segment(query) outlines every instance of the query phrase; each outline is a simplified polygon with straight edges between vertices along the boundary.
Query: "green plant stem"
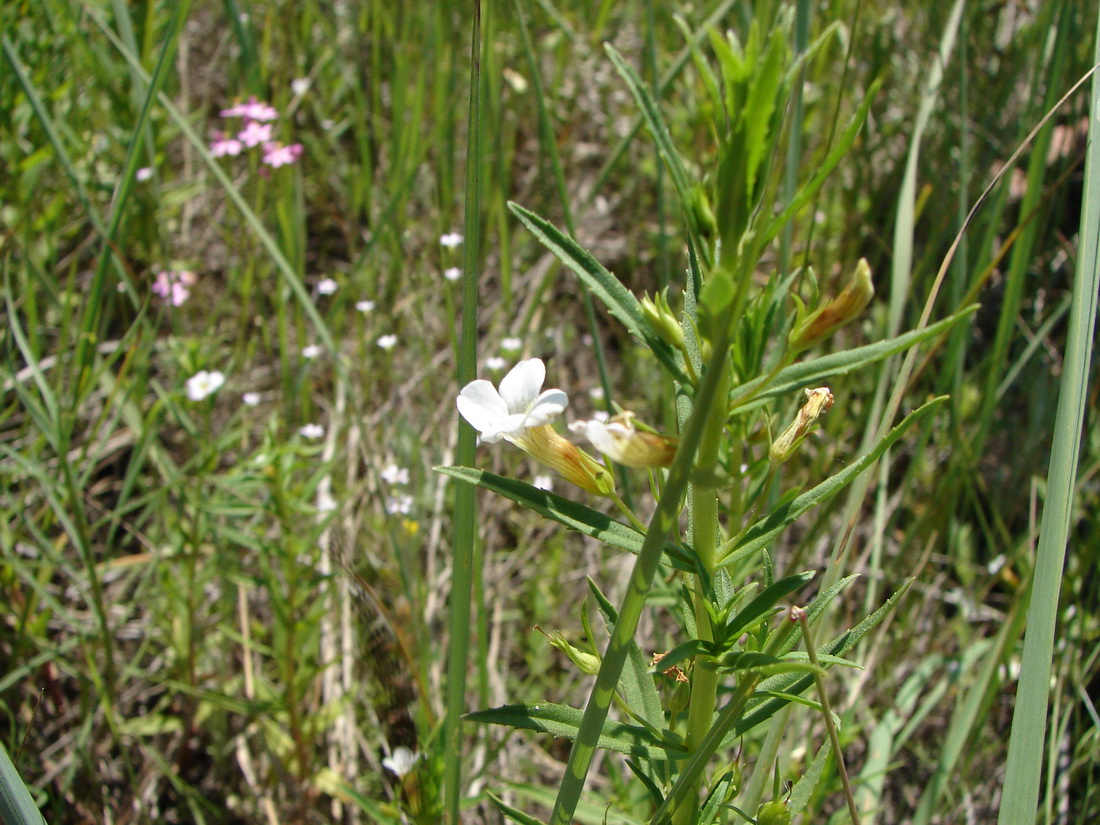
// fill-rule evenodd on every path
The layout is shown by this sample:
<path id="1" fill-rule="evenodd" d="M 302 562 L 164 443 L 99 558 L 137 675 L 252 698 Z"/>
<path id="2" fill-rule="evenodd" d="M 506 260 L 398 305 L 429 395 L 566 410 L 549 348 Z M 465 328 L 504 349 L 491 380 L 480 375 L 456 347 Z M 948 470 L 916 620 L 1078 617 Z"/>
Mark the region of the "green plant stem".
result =
<path id="1" fill-rule="evenodd" d="M 713 575 L 717 561 L 718 506 L 716 491 L 712 486 L 693 483 L 689 489 L 692 511 L 692 545 L 708 577 Z M 692 751 L 696 749 L 709 731 L 713 718 L 719 678 L 717 672 L 697 665 L 693 671 L 688 711 L 687 748 Z M 710 478 L 717 463 L 725 421 L 721 405 L 707 418 L 697 456 L 696 463 L 701 478 Z M 698 639 L 705 641 L 714 641 L 714 634 L 706 601 L 704 582 L 698 577 L 694 592 L 694 604 Z M 700 775 L 693 793 L 689 792 L 676 812 L 674 820 L 678 825 L 690 825 L 696 815 L 698 791 L 702 780 Z M 723 371 L 716 394 L 718 398 L 727 398 L 729 389 L 728 369 Z"/>
<path id="2" fill-rule="evenodd" d="M 861 821 L 844 760 L 836 727 L 833 721 L 833 717 L 823 676 L 819 671 L 815 676 L 816 684 L 830 741 L 837 761 L 837 766 L 853 825 L 860 825 Z M 806 649 L 810 662 L 816 667 L 820 667 L 806 610 L 800 610 L 798 617 L 803 633 Z"/>
<path id="3" fill-rule="evenodd" d="M 578 804 L 592 759 L 654 576 L 659 566 L 663 544 L 677 522 L 697 451 L 703 439 L 704 430 L 714 408 L 720 386 L 726 381 L 730 331 L 734 308 L 731 302 L 719 315 L 715 324 L 716 334 L 712 346 L 713 356 L 705 371 L 664 489 L 650 521 L 645 540 L 633 567 L 625 596 L 584 713 L 554 805 L 549 825 L 568 825 Z M 724 417 L 725 400 L 720 405 Z"/>

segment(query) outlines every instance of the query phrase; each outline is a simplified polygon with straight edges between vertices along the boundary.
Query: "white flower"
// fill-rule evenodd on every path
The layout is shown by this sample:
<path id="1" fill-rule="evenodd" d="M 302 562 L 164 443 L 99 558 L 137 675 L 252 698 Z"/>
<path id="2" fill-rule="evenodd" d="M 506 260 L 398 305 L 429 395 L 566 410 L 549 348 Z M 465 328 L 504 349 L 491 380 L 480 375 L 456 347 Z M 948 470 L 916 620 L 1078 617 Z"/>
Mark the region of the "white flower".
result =
<path id="1" fill-rule="evenodd" d="M 594 400 L 602 400 L 605 395 L 604 391 L 602 387 L 592 387 L 588 392 L 589 397 Z"/>
<path id="2" fill-rule="evenodd" d="M 409 469 L 400 467 L 395 464 L 390 464 L 381 471 L 380 476 L 385 483 L 390 484 L 396 484 L 407 485 L 409 482 Z"/>
<path id="3" fill-rule="evenodd" d="M 310 360 L 317 358 L 322 354 L 323 350 L 321 346 L 313 344 L 314 345 L 309 345 L 304 348 L 301 353 L 305 359 Z"/>
<path id="4" fill-rule="evenodd" d="M 523 344 L 521 339 L 517 337 L 506 337 L 501 342 L 501 349 L 506 352 L 517 352 L 522 349 Z"/>
<path id="5" fill-rule="evenodd" d="M 375 306 L 375 302 L 370 300 L 361 300 L 355 303 L 355 308 L 360 312 L 365 314 L 374 310 Z"/>
<path id="6" fill-rule="evenodd" d="M 536 488 L 548 491 L 552 491 L 553 487 L 553 477 L 547 474 L 541 474 L 535 476 L 532 483 Z"/>
<path id="7" fill-rule="evenodd" d="M 294 95 L 298 96 L 302 96 L 309 90 L 311 83 L 310 79 L 306 76 L 301 78 L 297 78 L 291 81 L 290 86 Z"/>
<path id="8" fill-rule="evenodd" d="M 411 751 L 406 747 L 400 746 L 393 750 L 391 756 L 384 758 L 381 763 L 384 768 L 394 773 L 397 777 L 401 778 L 410 773 L 419 758 L 419 755 Z"/>
<path id="9" fill-rule="evenodd" d="M 251 391 L 243 394 L 242 399 L 243 403 L 248 406 L 253 407 L 257 406 L 261 401 L 261 396 L 259 392 Z"/>
<path id="10" fill-rule="evenodd" d="M 320 512 L 330 512 L 336 510 L 338 506 L 338 501 L 326 490 L 318 491 L 315 508 Z"/>
<path id="11" fill-rule="evenodd" d="M 493 356 L 486 359 L 485 364 L 486 368 L 492 371 L 496 371 L 503 370 L 507 363 L 505 358 L 498 356 Z"/>
<path id="12" fill-rule="evenodd" d="M 331 278 L 325 278 L 318 282 L 316 286 L 317 292 L 322 295 L 330 295 L 336 292 L 338 288 L 338 282 Z"/>
<path id="13" fill-rule="evenodd" d="M 399 494 L 386 499 L 386 512 L 391 515 L 406 515 L 411 512 L 413 504 L 413 496 L 406 494 Z"/>
<path id="14" fill-rule="evenodd" d="M 495 444 L 503 438 L 513 442 L 524 437 L 528 428 L 544 426 L 562 413 L 568 404 L 568 396 L 561 389 L 552 389 L 539 393 L 545 377 L 545 366 L 542 360 L 537 358 L 521 361 L 501 380 L 499 392 L 489 381 L 480 378 L 464 386 L 457 399 L 458 412 L 479 432 L 482 442 Z"/>
<path id="15" fill-rule="evenodd" d="M 633 412 L 625 411 L 607 421 L 593 419 L 586 421 L 575 421 L 568 426 L 571 432 L 585 437 L 602 453 L 618 463 L 630 467 L 646 467 L 669 466 L 674 458 L 678 444 L 677 439 L 635 428 Z"/>
<path id="16" fill-rule="evenodd" d="M 324 426 L 316 423 L 308 423 L 300 428 L 298 432 L 303 437 L 311 439 L 318 439 L 324 436 L 325 432 Z"/>
<path id="17" fill-rule="evenodd" d="M 225 375 L 218 371 L 209 372 L 204 370 L 197 373 L 186 382 L 186 392 L 191 401 L 201 401 L 219 389 L 225 382 Z"/>
<path id="18" fill-rule="evenodd" d="M 143 167 L 136 170 L 135 178 L 139 183 L 150 179 L 153 175 L 153 169 L 150 167 Z"/>
<path id="19" fill-rule="evenodd" d="M 457 267 L 450 267 L 445 270 L 443 274 L 445 279 L 452 282 L 460 280 L 462 276 L 462 270 Z"/>
<path id="20" fill-rule="evenodd" d="M 381 348 L 388 350 L 393 348 L 396 344 L 398 340 L 397 336 L 393 334 L 387 334 L 378 338 L 376 343 Z"/>
<path id="21" fill-rule="evenodd" d="M 464 237 L 458 233 L 448 233 L 440 236 L 440 244 L 445 247 L 450 248 L 454 248 L 463 243 Z"/>

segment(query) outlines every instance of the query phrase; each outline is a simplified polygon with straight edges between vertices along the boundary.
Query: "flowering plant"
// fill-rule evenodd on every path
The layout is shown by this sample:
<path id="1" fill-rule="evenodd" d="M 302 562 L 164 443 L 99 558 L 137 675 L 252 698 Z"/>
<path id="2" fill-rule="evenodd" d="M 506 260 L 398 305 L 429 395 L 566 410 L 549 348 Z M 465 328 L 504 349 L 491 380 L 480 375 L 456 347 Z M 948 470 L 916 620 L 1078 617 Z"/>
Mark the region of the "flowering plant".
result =
<path id="1" fill-rule="evenodd" d="M 974 309 L 902 336 L 795 363 L 799 357 L 860 317 L 873 295 L 870 267 L 861 260 L 849 285 L 834 299 L 808 309 L 797 293 L 799 270 L 762 276 L 772 243 L 818 190 L 855 140 L 870 108 L 872 89 L 822 165 L 787 203 L 777 203 L 781 120 L 799 73 L 789 46 L 789 17 L 767 37 L 754 26 L 746 43 L 711 33 L 719 69 L 709 71 L 719 144 L 716 168 L 695 181 L 672 144 L 657 103 L 632 68 L 610 46 L 607 50 L 642 111 L 681 202 L 689 268 L 680 313 L 666 292 L 639 299 L 571 236 L 523 206 L 509 205 L 514 214 L 652 355 L 678 401 L 679 435 L 653 433 L 632 410 L 571 425 L 611 462 L 603 465 L 555 432 L 550 424 L 568 408 L 568 397 L 559 389 L 542 390 L 546 366 L 537 358 L 518 363 L 496 387 L 482 379 L 466 384 L 457 398 L 458 410 L 486 444 L 509 441 L 588 492 L 611 499 L 626 516 L 626 523 L 545 489 L 469 467 L 438 468 L 456 479 L 494 491 L 564 526 L 637 555 L 622 603 L 617 607 L 590 581 L 593 597 L 611 632 L 602 638 L 582 619 L 586 641 L 575 647 L 557 631 L 549 637 L 594 684 L 583 708 L 548 702 L 512 704 L 468 714 L 465 718 L 565 737 L 574 743 L 549 821 L 554 825 L 572 822 L 596 749 L 621 752 L 645 791 L 627 816 L 654 823 L 685 825 L 733 821 L 788 822 L 799 807 L 780 795 L 773 754 L 755 763 L 750 783 L 741 780 L 748 767 L 730 746 L 751 738 L 754 752 L 778 745 L 789 714 L 778 712 L 800 703 L 818 710 L 830 737 L 820 753 L 833 752 L 849 808 L 857 818 L 823 678 L 886 615 L 902 591 L 845 632 L 815 643 L 814 632 L 827 626 L 828 607 L 854 578 L 830 565 L 808 606 L 786 605 L 819 571 L 784 570 L 770 551 L 789 526 L 869 469 L 890 446 L 945 399 L 932 399 L 891 429 L 885 425 L 870 449 L 809 489 L 772 492 L 835 400 L 824 380 L 895 354 L 951 327 Z M 661 565 L 684 578 L 673 614 L 681 622 L 680 641 L 668 652 L 650 657 L 634 635 Z M 610 464 L 649 470 L 655 496 L 648 519 L 630 511 L 614 492 Z M 787 416 L 772 406 L 805 397 L 788 426 L 774 427 Z M 527 813 L 498 801 L 504 813 L 517 822 L 539 822 Z M 816 685 L 820 703 L 800 696 Z M 619 721 L 608 719 L 613 702 L 622 711 Z M 808 53 L 827 43 L 827 33 Z"/>

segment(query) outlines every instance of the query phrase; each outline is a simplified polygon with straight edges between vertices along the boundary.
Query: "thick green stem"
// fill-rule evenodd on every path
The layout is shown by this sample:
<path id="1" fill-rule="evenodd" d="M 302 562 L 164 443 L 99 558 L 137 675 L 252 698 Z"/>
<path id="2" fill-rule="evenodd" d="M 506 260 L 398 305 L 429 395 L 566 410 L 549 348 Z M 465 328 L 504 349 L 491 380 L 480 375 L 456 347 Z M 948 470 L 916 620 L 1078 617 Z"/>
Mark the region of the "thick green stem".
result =
<path id="1" fill-rule="evenodd" d="M 717 561 L 718 511 L 716 491 L 712 486 L 697 484 L 691 484 L 689 492 L 692 505 L 692 546 L 708 576 L 713 576 Z M 709 730 L 713 721 L 718 681 L 718 673 L 697 665 L 692 674 L 691 692 L 688 713 L 687 747 L 691 751 L 697 749 Z M 714 477 L 713 471 L 717 463 L 725 419 L 725 404 L 713 406 L 706 423 L 697 456 L 698 477 L 706 479 Z M 714 636 L 702 581 L 696 581 L 694 603 L 698 638 L 705 641 L 714 641 Z M 697 800 L 701 777 L 695 784 L 695 792 L 686 794 L 684 803 L 677 810 L 673 820 L 679 825 L 690 825 L 698 809 Z M 719 400 L 728 397 L 728 372 L 721 377 L 716 395 Z"/>

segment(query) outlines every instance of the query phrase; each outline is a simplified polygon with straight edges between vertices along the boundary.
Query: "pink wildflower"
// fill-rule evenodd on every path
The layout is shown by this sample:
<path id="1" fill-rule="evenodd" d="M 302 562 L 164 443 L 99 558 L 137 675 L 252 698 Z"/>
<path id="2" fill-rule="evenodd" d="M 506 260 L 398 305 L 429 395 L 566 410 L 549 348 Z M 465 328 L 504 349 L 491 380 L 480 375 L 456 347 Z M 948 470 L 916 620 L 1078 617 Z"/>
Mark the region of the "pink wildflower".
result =
<path id="1" fill-rule="evenodd" d="M 263 162 L 274 168 L 294 163 L 303 153 L 303 148 L 301 144 L 297 143 L 285 146 L 277 142 L 271 142 L 264 145 L 264 151 Z"/>
<path id="2" fill-rule="evenodd" d="M 179 306 L 186 302 L 190 294 L 190 287 L 196 283 L 196 277 L 191 271 L 158 271 L 151 290 L 172 306 Z"/>
<path id="3" fill-rule="evenodd" d="M 243 148 L 242 143 L 235 138 L 229 137 L 222 132 L 217 132 L 214 139 L 210 145 L 210 152 L 215 157 L 228 156 L 226 155 L 234 156 L 240 154 Z"/>
<path id="4" fill-rule="evenodd" d="M 245 147 L 255 147 L 270 140 L 273 126 L 269 123 L 261 123 L 252 119 L 247 124 L 243 130 L 238 133 L 237 138 Z"/>
<path id="5" fill-rule="evenodd" d="M 254 121 L 271 121 L 278 117 L 277 109 L 253 96 L 246 102 L 237 104 L 220 112 L 221 117 L 242 117 Z"/>

